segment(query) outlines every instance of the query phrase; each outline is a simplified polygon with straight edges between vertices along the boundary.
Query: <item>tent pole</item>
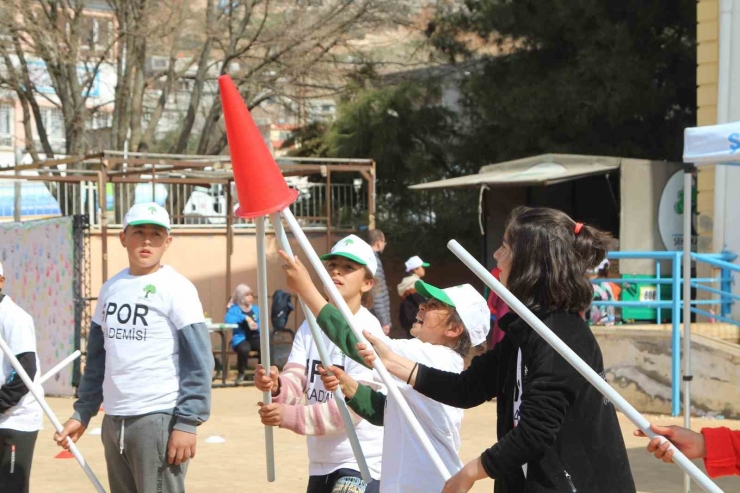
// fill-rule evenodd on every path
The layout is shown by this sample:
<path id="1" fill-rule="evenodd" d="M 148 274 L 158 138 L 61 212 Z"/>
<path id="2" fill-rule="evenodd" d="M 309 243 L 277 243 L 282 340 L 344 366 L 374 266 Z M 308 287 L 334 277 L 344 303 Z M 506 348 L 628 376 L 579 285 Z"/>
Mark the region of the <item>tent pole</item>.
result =
<path id="1" fill-rule="evenodd" d="M 694 165 L 687 162 L 684 166 L 683 213 L 683 319 L 684 324 L 683 343 L 683 362 L 684 402 L 683 410 L 684 414 L 684 427 L 690 429 L 691 411 L 690 386 L 692 378 L 691 371 L 691 261 L 693 194 L 693 179 Z M 689 493 L 691 486 L 691 478 L 685 473 L 684 478 L 684 491 Z"/>

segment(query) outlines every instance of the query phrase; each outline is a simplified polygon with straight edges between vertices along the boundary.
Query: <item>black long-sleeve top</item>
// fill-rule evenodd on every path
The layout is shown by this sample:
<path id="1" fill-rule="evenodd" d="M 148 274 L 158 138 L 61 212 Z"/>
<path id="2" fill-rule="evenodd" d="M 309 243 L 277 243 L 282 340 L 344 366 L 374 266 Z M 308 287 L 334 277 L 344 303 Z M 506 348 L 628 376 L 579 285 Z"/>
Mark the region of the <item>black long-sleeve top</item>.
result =
<path id="1" fill-rule="evenodd" d="M 512 312 L 503 317 L 498 323 L 507 335 L 493 350 L 473 359 L 469 368 L 460 374 L 446 372 L 420 365 L 414 388 L 421 393 L 442 403 L 461 408 L 475 407 L 495 397 L 498 405 L 497 442 L 480 456 L 487 475 L 495 479 L 495 493 L 524 492 L 552 492 L 625 493 L 636 492 L 620 427 L 613 404 L 604 397 L 525 322 Z M 578 314 L 556 312 L 540 315 L 543 322 L 599 374 L 604 375 L 602 353 L 590 329 Z M 514 427 L 514 403 L 516 398 L 517 360 L 520 349 L 522 354 L 521 378 L 523 387 L 518 426 Z"/>

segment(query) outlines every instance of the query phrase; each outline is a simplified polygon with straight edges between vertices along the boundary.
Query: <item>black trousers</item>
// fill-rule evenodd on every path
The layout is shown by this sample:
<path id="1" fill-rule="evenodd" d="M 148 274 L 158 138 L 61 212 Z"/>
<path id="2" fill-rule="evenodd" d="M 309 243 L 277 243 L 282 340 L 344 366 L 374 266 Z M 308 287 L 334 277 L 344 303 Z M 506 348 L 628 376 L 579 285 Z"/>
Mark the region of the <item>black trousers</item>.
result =
<path id="1" fill-rule="evenodd" d="M 352 469 L 343 468 L 337 470 L 330 474 L 319 476 L 310 476 L 307 489 L 307 493 L 379 493 L 379 488 L 380 482 L 376 480 L 372 480 L 368 486 L 362 479 L 359 472 Z"/>
<path id="2" fill-rule="evenodd" d="M 237 345 L 234 349 L 237 355 L 237 363 L 238 373 L 242 374 L 246 371 L 249 354 L 252 351 L 260 352 L 260 338 L 258 334 L 254 333 L 248 335 L 246 339 Z"/>
<path id="3" fill-rule="evenodd" d="M 7 493 L 29 493 L 31 467 L 35 445 L 39 431 L 26 432 L 9 429 L 0 429 L 0 492 Z"/>

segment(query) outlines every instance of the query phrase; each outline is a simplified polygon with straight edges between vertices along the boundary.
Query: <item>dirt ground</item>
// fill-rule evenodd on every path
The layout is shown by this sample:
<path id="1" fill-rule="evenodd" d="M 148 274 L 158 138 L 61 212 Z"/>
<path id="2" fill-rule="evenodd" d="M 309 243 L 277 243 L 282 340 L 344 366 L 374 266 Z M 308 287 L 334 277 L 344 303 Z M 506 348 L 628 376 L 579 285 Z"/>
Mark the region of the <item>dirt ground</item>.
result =
<path id="1" fill-rule="evenodd" d="M 261 394 L 252 387 L 213 389 L 213 417 L 199 429 L 197 455 L 189 469 L 187 482 L 188 492 L 248 492 L 265 493 L 304 492 L 307 481 L 307 459 L 305 439 L 284 430 L 275 430 L 276 471 L 277 480 L 273 483 L 266 482 L 264 450 L 264 429 L 257 418 L 256 411 Z M 45 420 L 45 429 L 40 433 L 33 466 L 31 492 L 38 493 L 81 492 L 94 491 L 87 478 L 74 459 L 54 459 L 59 450 L 52 439 L 53 427 Z M 653 458 L 644 449 L 645 441 L 632 436 L 633 426 L 624 417 L 620 416 L 638 491 L 645 493 L 674 493 L 682 491 L 683 473 L 677 466 L 664 464 Z M 466 412 L 463 427 L 461 456 L 465 463 L 495 442 L 495 404 L 489 403 Z M 107 477 L 100 436 L 86 435 L 77 444 L 98 477 L 107 489 Z M 68 398 L 49 398 L 48 402 L 63 423 L 71 413 L 73 400 Z M 740 421 L 722 420 L 694 419 L 691 426 L 697 430 L 705 426 L 726 426 L 740 430 Z M 726 492 L 740 492 L 740 477 L 718 479 L 719 486 Z M 493 480 L 478 481 L 472 493 L 493 492 Z M 661 416 L 648 416 L 655 423 L 680 424 L 680 420 Z M 226 443 L 214 444 L 204 443 L 207 438 L 216 435 L 225 438 Z M 102 425 L 101 415 L 92 420 L 88 433 Z M 701 491 L 695 485 L 692 491 Z"/>

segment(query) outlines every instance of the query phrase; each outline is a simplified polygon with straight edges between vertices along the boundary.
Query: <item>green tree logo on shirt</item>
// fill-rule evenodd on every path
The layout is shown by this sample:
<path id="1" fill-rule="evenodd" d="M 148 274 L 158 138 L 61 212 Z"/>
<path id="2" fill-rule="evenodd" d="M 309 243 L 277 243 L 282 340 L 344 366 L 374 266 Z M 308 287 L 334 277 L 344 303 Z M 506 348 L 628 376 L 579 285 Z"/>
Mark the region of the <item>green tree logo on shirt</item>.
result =
<path id="1" fill-rule="evenodd" d="M 148 299 L 150 294 L 156 294 L 156 288 L 154 285 L 150 284 L 144 288 L 144 292 L 146 293 L 145 298 Z"/>

